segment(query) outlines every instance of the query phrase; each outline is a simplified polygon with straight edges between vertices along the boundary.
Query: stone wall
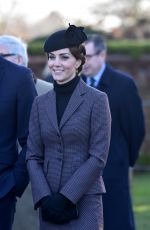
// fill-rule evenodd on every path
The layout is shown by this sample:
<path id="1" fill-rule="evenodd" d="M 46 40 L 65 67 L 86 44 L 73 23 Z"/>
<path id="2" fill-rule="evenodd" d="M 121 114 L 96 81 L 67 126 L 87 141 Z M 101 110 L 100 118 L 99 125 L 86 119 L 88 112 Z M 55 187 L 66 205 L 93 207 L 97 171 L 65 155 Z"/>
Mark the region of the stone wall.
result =
<path id="1" fill-rule="evenodd" d="M 150 55 L 145 55 L 138 59 L 137 60 L 130 57 L 126 55 L 109 55 L 108 58 L 108 62 L 114 67 L 127 72 L 132 75 L 139 89 L 139 92 L 141 96 L 143 103 L 145 116 L 146 128 L 146 135 L 145 140 L 141 149 L 141 153 L 150 157 Z M 46 56 L 31 56 L 33 57 L 29 57 L 29 67 L 31 68 L 38 78 L 42 78 L 42 75 L 43 69 L 47 61 Z M 134 110 L 134 105 L 133 108 Z"/>

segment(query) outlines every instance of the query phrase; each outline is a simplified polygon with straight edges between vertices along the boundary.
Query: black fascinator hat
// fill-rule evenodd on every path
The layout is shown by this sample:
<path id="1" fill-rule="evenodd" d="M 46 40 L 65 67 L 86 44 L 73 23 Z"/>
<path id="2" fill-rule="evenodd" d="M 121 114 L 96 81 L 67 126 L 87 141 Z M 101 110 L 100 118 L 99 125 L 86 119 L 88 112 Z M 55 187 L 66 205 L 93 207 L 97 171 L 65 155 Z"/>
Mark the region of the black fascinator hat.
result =
<path id="1" fill-rule="evenodd" d="M 84 27 L 77 27 L 74 25 L 70 25 L 70 23 L 68 29 L 58 31 L 49 36 L 45 42 L 44 47 L 44 52 L 50 52 L 61 49 L 75 47 L 73 46 L 78 46 L 82 43 L 87 39 L 87 37 L 84 31 Z"/>

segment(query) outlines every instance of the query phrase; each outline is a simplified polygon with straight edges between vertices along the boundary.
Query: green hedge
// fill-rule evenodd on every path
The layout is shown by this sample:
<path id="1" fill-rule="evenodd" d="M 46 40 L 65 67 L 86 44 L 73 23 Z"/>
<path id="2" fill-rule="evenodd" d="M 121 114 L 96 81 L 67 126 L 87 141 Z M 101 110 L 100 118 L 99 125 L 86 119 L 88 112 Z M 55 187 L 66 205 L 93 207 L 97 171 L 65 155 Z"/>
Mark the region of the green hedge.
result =
<path id="1" fill-rule="evenodd" d="M 141 55 L 146 54 L 150 54 L 150 40 L 108 40 L 108 53 L 111 54 L 126 54 L 132 57 L 133 58 L 139 58 Z M 44 55 L 43 48 L 44 41 L 40 40 L 42 41 L 36 41 L 29 43 L 29 45 L 28 50 L 30 55 Z"/>
<path id="2" fill-rule="evenodd" d="M 141 165 L 146 166 L 150 165 L 150 157 L 147 153 L 147 155 L 143 153 L 143 154 L 140 155 L 138 161 L 137 160 L 137 165 Z"/>
<path id="3" fill-rule="evenodd" d="M 41 41 L 37 42 L 33 42 L 29 43 L 28 47 L 28 51 L 30 55 L 44 55 L 43 47 L 43 43 L 45 42 L 39 42 Z"/>
<path id="4" fill-rule="evenodd" d="M 150 54 L 150 40 L 138 40 L 140 41 L 132 40 L 113 41 L 115 40 L 108 42 L 108 49 L 109 53 L 114 54 L 127 54 L 134 58 L 139 58 L 141 55 L 146 54 Z"/>

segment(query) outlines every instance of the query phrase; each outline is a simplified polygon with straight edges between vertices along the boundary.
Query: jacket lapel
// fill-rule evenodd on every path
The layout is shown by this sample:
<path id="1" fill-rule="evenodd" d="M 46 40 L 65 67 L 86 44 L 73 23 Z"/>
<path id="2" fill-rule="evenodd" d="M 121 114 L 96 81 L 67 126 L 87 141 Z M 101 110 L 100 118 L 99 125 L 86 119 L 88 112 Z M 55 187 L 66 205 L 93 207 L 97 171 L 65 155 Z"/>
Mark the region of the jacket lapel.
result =
<path id="1" fill-rule="evenodd" d="M 106 68 L 103 73 L 100 81 L 97 87 L 96 88 L 104 92 L 107 90 L 107 87 L 108 89 L 111 83 L 111 71 L 110 71 L 108 66 L 106 64 Z"/>
<path id="2" fill-rule="evenodd" d="M 75 89 L 71 97 L 65 110 L 61 120 L 60 123 L 59 129 L 60 127 L 60 130 L 63 126 L 76 110 L 80 105 L 83 101 L 83 99 L 82 95 L 86 92 L 87 88 L 86 84 L 80 79 L 80 80 Z"/>
<path id="3" fill-rule="evenodd" d="M 48 100 L 45 100 L 45 104 L 47 115 L 50 121 L 53 125 L 54 127 L 57 131 L 59 133 L 58 123 L 57 120 L 56 105 L 56 95 L 54 89 L 50 91 L 47 96 L 48 96 Z"/>
<path id="4" fill-rule="evenodd" d="M 112 76 L 111 71 L 111 67 L 108 65 L 106 65 L 106 67 L 99 82 L 98 83 L 97 87 L 96 88 L 101 91 L 105 92 L 107 89 L 108 88 L 110 87 L 111 81 L 111 74 Z M 85 83 L 86 81 L 86 76 L 84 75 L 82 75 L 82 78 Z"/>

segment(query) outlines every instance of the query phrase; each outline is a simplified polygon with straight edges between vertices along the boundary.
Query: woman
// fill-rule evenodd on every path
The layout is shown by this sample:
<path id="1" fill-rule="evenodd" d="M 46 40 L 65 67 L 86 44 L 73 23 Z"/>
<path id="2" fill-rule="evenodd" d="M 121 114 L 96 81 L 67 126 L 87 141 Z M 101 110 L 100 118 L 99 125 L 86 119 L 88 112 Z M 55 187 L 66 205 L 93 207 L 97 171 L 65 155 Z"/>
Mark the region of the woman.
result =
<path id="1" fill-rule="evenodd" d="M 82 27 L 77 27 L 70 24 L 67 30 L 58 31 L 49 36 L 44 45 L 44 50 L 48 56 L 48 65 L 54 80 L 54 89 L 43 95 L 36 98 L 33 104 L 30 120 L 27 157 L 27 165 L 30 176 L 35 207 L 40 209 L 40 229 L 43 230 L 92 230 L 103 230 L 103 225 L 102 199 L 101 194 L 105 192 L 105 188 L 103 183 L 102 174 L 106 161 L 108 153 L 110 138 L 110 115 L 107 96 L 103 93 L 86 85 L 78 76 L 85 61 L 85 50 L 82 44 L 87 38 Z"/>

